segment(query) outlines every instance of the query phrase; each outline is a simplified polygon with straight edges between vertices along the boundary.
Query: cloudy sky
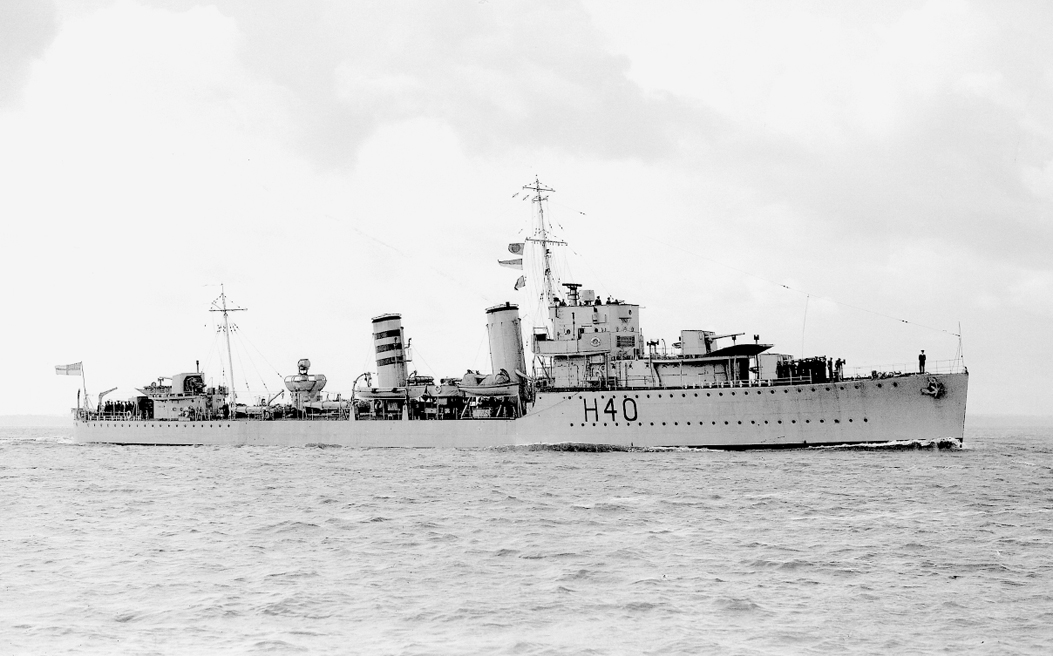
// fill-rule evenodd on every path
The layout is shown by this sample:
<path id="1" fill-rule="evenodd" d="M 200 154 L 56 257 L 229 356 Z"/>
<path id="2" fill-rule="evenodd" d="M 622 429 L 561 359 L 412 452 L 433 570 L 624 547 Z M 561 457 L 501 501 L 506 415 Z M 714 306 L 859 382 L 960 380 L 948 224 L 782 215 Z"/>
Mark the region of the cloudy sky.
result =
<path id="1" fill-rule="evenodd" d="M 55 364 L 83 361 L 91 394 L 116 386 L 120 397 L 153 379 L 202 365 L 215 381 L 224 375 L 211 304 L 223 284 L 238 305 L 235 369 L 243 393 L 277 392 L 299 357 L 309 357 L 334 391 L 349 391 L 355 377 L 371 365 L 370 317 L 400 311 L 414 346 L 414 368 L 437 377 L 488 368 L 484 308 L 510 299 L 532 314 L 537 300 L 512 288 L 517 272 L 495 266 L 530 220 L 530 205 L 515 194 L 536 176 L 554 189 L 549 212 L 568 243 L 565 278 L 644 306 L 644 334 L 672 343 L 684 328 L 758 334 L 781 352 L 846 358 L 850 368 L 910 368 L 923 348 L 931 363 L 954 358 L 961 342 L 971 375 L 971 414 L 1051 414 L 1053 388 L 1053 5 L 1046 2 L 517 2 L 506 0 L 315 2 L 149 0 L 5 0 L 0 6 L 0 301 L 3 306 L 0 414 L 61 414 L 75 403 L 78 382 L 52 373 Z"/>

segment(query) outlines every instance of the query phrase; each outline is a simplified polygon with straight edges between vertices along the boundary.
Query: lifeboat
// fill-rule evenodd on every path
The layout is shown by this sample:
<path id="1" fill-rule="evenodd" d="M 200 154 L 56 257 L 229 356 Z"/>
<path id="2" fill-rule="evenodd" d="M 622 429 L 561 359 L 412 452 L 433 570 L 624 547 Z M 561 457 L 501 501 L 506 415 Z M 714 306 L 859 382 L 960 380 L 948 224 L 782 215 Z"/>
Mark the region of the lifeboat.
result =
<path id="1" fill-rule="evenodd" d="M 359 399 L 372 400 L 395 400 L 418 399 L 425 396 L 436 396 L 436 388 L 432 385 L 419 385 L 393 388 L 355 388 L 355 397 Z"/>
<path id="2" fill-rule="evenodd" d="M 470 372 L 466 374 L 459 385 L 459 389 L 466 395 L 476 397 L 515 397 L 519 395 L 521 383 L 518 374 L 510 375 L 504 368 L 497 373 L 485 377 Z"/>

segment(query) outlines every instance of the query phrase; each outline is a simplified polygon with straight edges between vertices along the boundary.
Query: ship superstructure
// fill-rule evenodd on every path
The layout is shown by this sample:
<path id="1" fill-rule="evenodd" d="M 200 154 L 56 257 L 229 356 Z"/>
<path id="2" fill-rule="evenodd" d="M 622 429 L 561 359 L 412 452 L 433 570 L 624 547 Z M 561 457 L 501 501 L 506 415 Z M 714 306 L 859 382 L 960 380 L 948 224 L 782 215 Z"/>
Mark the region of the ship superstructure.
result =
<path id="1" fill-rule="evenodd" d="M 289 400 L 275 404 L 273 398 L 254 405 L 238 404 L 231 387 L 206 387 L 202 373 L 183 373 L 139 389 L 140 396 L 121 404 L 121 413 L 75 409 L 76 441 L 134 444 L 336 444 L 352 446 L 475 447 L 562 443 L 638 447 L 667 446 L 759 448 L 917 440 L 963 440 L 968 374 L 960 360 L 940 372 L 873 372 L 865 377 L 845 376 L 842 358 L 798 358 L 775 352 L 757 336 L 686 328 L 668 350 L 660 340 L 647 340 L 641 330 L 641 306 L 609 297 L 605 300 L 574 282 L 557 283 L 551 250 L 564 244 L 552 236 L 544 214 L 544 202 L 552 191 L 537 180 L 526 187 L 536 208 L 534 230 L 527 240 L 540 262 L 539 296 L 548 312 L 547 321 L 524 332 L 518 306 L 508 301 L 484 310 L 492 368 L 436 379 L 410 370 L 409 341 L 399 313 L 378 314 L 371 323 L 376 370 L 359 375 L 351 396 L 323 396 L 326 376 L 309 373 L 310 360 L 300 359 L 296 374 L 284 378 Z M 214 311 L 222 312 L 229 351 L 228 313 L 233 310 L 223 292 Z M 524 340 L 533 356 L 528 365 Z"/>

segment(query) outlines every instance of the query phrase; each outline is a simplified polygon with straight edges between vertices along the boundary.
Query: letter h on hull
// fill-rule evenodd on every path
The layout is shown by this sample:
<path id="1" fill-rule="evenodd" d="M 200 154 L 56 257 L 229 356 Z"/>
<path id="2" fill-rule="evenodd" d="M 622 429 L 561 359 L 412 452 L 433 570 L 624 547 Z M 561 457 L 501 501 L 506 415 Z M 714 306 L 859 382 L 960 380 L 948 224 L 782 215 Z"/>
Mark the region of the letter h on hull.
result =
<path id="1" fill-rule="evenodd" d="M 589 413 L 592 412 L 594 416 L 593 421 L 598 421 L 599 419 L 598 401 L 596 399 L 592 399 L 592 406 L 590 409 L 588 399 L 583 398 L 585 421 L 588 422 L 589 420 Z"/>

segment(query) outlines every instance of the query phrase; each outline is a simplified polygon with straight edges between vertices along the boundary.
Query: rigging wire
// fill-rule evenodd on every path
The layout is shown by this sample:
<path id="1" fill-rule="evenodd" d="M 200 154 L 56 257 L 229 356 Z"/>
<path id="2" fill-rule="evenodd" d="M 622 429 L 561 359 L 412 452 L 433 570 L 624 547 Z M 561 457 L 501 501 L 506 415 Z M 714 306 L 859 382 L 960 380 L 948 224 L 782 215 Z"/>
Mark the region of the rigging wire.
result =
<path id="1" fill-rule="evenodd" d="M 584 263 L 585 267 L 598 283 L 596 286 L 602 289 L 604 295 L 611 296 L 609 290 L 603 282 L 602 280 L 602 276 L 595 271 L 588 263 L 588 260 L 583 256 L 568 246 L 568 250 L 580 259 Z"/>
<path id="2" fill-rule="evenodd" d="M 681 251 L 697 258 L 757 279 L 793 292 L 806 295 L 806 297 L 815 296 L 820 299 L 826 300 L 841 306 L 868 313 L 901 323 L 919 327 L 936 332 L 940 332 L 960 338 L 960 333 L 955 333 L 948 330 L 900 318 L 824 296 L 815 294 L 768 279 L 746 270 L 735 267 L 701 255 L 681 246 L 667 243 L 645 234 L 647 238 L 661 245 Z"/>
<path id="3" fill-rule="evenodd" d="M 420 359 L 423 363 L 434 376 L 438 376 L 436 371 L 427 361 L 423 356 L 419 347 L 413 347 L 413 353 L 412 353 L 414 360 Z"/>
<path id="4" fill-rule="evenodd" d="M 238 329 L 238 337 L 246 342 L 273 371 L 279 378 L 283 378 L 282 373 L 271 363 L 267 359 L 261 350 L 243 333 Z M 261 382 L 263 378 L 260 374 Z"/>
<path id="5" fill-rule="evenodd" d="M 472 361 L 473 366 L 477 366 L 479 355 L 481 351 L 483 343 L 486 340 L 483 338 L 481 338 L 477 347 L 476 353 Z"/>
<path id="6" fill-rule="evenodd" d="M 647 238 L 662 245 L 682 251 L 692 256 L 768 283 L 809 297 L 813 296 L 836 304 L 845 307 L 875 315 L 890 320 L 961 338 L 961 331 L 956 332 L 904 319 L 828 297 L 819 295 L 768 279 L 746 270 L 735 267 L 699 254 L 691 250 L 678 245 L 670 244 L 644 233 Z M 588 216 L 584 212 L 558 201 L 548 200 L 549 204 L 565 208 L 581 216 Z M 556 222 L 559 227 L 564 230 L 562 225 Z M 586 258 L 582 258 L 588 267 Z M 581 256 L 575 251 L 575 255 Z"/>
<path id="7" fill-rule="evenodd" d="M 389 244 L 377 238 L 358 227 L 349 223 L 341 223 L 336 218 L 327 213 L 322 215 L 337 224 L 348 228 L 368 239 L 396 253 L 408 261 L 414 261 L 415 265 L 419 265 L 428 268 L 436 274 L 456 284 L 461 290 L 469 290 L 483 300 L 488 302 L 489 300 L 479 289 L 474 287 L 469 283 L 454 277 L 442 270 L 425 262 L 418 262 L 396 247 Z"/>
<path id="8" fill-rule="evenodd" d="M 265 380 L 259 371 L 254 358 L 253 359 L 250 353 L 247 358 L 253 369 L 260 381 L 268 398 L 270 397 L 270 392 Z M 235 324 L 235 329 L 236 337 L 239 342 L 239 348 L 243 349 L 248 340 L 242 333 L 240 329 Z M 248 387 L 248 378 L 246 375 L 246 387 Z"/>
<path id="9" fill-rule="evenodd" d="M 238 366 L 241 371 L 246 371 L 246 369 L 242 355 L 240 345 L 236 338 L 232 343 L 233 357 L 238 360 Z M 248 377 L 243 375 L 243 382 L 246 393 L 250 395 L 251 400 L 252 391 L 248 384 Z M 237 325 L 232 323 L 229 325 L 232 333 L 236 331 Z M 233 388 L 236 382 L 232 381 L 232 386 Z M 246 405 L 250 405 L 250 403 L 246 403 Z"/>

